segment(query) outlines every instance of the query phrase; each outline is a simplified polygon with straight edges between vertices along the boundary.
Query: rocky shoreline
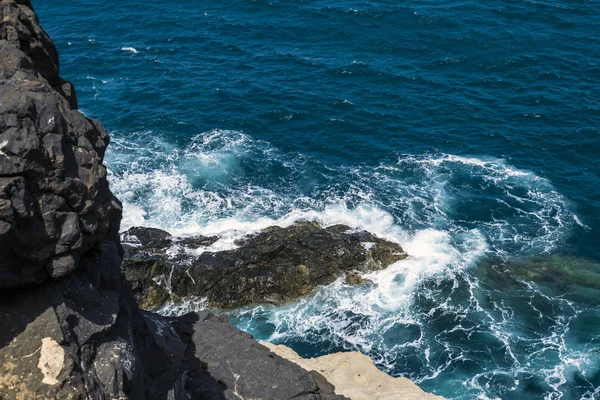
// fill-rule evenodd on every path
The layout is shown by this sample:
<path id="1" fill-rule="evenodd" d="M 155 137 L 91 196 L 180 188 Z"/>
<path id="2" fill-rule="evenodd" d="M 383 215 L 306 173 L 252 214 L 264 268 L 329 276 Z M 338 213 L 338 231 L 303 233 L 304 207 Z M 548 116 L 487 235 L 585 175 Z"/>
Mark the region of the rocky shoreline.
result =
<path id="1" fill-rule="evenodd" d="M 237 249 L 219 252 L 192 252 L 215 242 L 218 238 L 174 238 L 164 231 L 138 228 L 126 232 L 122 247 L 119 233 L 123 207 L 109 189 L 103 157 L 110 138 L 100 123 L 79 113 L 74 86 L 59 76 L 58 54 L 52 42 L 40 25 L 29 0 L 0 0 L 0 239 L 0 399 L 296 399 L 300 400 L 345 399 L 320 372 L 307 370 L 274 353 L 228 323 L 227 318 L 204 312 L 169 318 L 139 308 L 153 309 L 168 301 L 190 295 L 206 296 L 212 305 L 227 308 L 263 302 L 278 304 L 301 296 L 345 274 L 349 281 L 360 282 L 359 273 L 382 268 L 406 256 L 399 246 L 377 238 L 367 232 L 356 232 L 342 226 L 324 228 L 308 222 L 285 228 L 273 227 L 239 242 Z M 174 245 L 183 249 L 173 256 L 165 251 Z M 163 279 L 169 271 L 168 286 Z"/>

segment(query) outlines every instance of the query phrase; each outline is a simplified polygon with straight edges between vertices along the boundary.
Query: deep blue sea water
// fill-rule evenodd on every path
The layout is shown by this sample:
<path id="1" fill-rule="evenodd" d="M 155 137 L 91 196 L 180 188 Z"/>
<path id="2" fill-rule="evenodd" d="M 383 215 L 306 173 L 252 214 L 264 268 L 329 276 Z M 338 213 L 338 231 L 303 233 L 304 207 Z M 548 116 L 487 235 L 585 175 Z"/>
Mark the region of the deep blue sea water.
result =
<path id="1" fill-rule="evenodd" d="M 344 223 L 401 243 L 411 257 L 369 277 L 371 284 L 352 288 L 338 282 L 299 302 L 281 307 L 255 307 L 231 313 L 233 322 L 259 339 L 287 344 L 306 357 L 342 350 L 359 350 L 371 356 L 379 368 L 395 376 L 408 376 L 428 391 L 453 399 L 600 399 L 600 1 L 541 0 L 275 1 L 121 2 L 34 0 L 41 21 L 59 48 L 62 76 L 76 84 L 81 112 L 100 120 L 110 132 L 113 140 L 106 157 L 112 189 L 124 203 L 123 229 L 140 224 L 163 228 L 177 234 L 221 233 L 220 249 L 231 245 L 234 238 L 270 225 L 312 218 L 325 224 Z M 201 302 L 191 299 L 186 306 L 198 307 Z"/>

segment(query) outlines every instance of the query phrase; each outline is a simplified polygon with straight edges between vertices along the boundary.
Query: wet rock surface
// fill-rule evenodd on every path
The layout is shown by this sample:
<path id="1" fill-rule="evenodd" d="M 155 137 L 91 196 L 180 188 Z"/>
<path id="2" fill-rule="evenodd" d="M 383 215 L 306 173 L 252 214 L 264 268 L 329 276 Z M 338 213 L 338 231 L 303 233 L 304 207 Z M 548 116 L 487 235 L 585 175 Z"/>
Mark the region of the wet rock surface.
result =
<path id="1" fill-rule="evenodd" d="M 196 296 L 206 298 L 211 306 L 222 308 L 231 308 L 260 303 L 281 304 L 307 294 L 319 286 L 329 284 L 345 273 L 350 284 L 361 284 L 360 273 L 382 269 L 407 256 L 399 245 L 379 238 L 366 231 L 357 231 L 343 225 L 323 227 L 314 222 L 299 222 L 284 228 L 274 226 L 238 241 L 236 249 L 216 252 L 206 251 L 198 255 L 192 251 L 186 250 L 187 243 L 203 243 L 204 247 L 216 242 L 218 238 L 195 237 L 183 239 L 174 239 L 166 232 L 151 228 L 133 227 L 122 236 L 125 253 L 122 267 L 127 278 L 132 284 L 136 298 L 142 308 L 151 309 L 157 308 L 170 299 L 176 302 L 186 296 Z"/>

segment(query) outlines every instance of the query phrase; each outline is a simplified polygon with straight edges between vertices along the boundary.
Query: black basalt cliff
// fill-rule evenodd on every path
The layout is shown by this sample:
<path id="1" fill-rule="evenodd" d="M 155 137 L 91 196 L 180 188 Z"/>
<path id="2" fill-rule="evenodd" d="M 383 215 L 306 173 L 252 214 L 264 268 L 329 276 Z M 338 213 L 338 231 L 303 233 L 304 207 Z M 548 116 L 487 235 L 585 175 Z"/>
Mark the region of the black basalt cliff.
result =
<path id="1" fill-rule="evenodd" d="M 108 246 L 116 248 L 121 212 L 120 202 L 110 192 L 102 160 L 109 141 L 108 134 L 97 121 L 84 117 L 77 109 L 77 102 L 73 86 L 59 77 L 58 57 L 54 45 L 39 25 L 35 16 L 27 1 L 1 1 L 0 48 L 2 55 L 0 62 L 0 197 L 0 289 L 17 287 L 61 277 L 75 270 L 101 248 Z"/>
<path id="2" fill-rule="evenodd" d="M 0 399 L 236 399 L 253 398 L 276 399 L 342 399 L 319 374 L 308 372 L 276 355 L 230 325 L 225 318 L 207 314 L 189 314 L 179 319 L 169 319 L 139 309 L 121 272 L 122 250 L 118 236 L 122 205 L 109 190 L 103 158 L 110 137 L 98 121 L 87 118 L 78 111 L 75 90 L 70 83 L 60 78 L 57 52 L 51 40 L 41 27 L 29 0 L 0 0 Z"/>

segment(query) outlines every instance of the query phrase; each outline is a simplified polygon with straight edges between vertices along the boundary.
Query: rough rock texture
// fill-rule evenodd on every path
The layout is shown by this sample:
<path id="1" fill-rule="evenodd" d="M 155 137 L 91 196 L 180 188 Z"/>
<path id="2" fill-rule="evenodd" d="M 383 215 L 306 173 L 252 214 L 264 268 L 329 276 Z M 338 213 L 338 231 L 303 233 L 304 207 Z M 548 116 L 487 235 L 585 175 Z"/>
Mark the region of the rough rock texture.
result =
<path id="1" fill-rule="evenodd" d="M 103 241 L 118 241 L 121 205 L 109 190 L 102 159 L 109 140 L 107 133 L 98 122 L 87 118 L 77 111 L 77 102 L 72 85 L 59 77 L 58 57 L 53 44 L 40 26 L 28 1 L 1 0 L 0 5 L 0 54 L 0 203 L 0 289 L 27 285 L 66 275 L 81 265 L 80 261 L 86 253 Z"/>
<path id="2" fill-rule="evenodd" d="M 295 363 L 308 371 L 316 371 L 323 375 L 327 380 L 335 386 L 335 392 L 352 400 L 443 400 L 442 397 L 426 393 L 410 380 L 402 377 L 394 378 L 377 369 L 369 357 L 359 352 L 344 352 L 331 354 L 316 358 L 304 359 L 288 347 L 269 343 L 261 343 L 276 354 Z"/>
<path id="3" fill-rule="evenodd" d="M 139 309 L 121 270 L 123 252 L 118 235 L 122 206 L 109 190 L 103 159 L 109 136 L 99 123 L 78 113 L 74 87 L 59 77 L 58 57 L 53 44 L 40 26 L 28 0 L 0 0 L 0 392 L 0 399 L 75 399 L 88 400 L 143 399 L 157 400 L 202 399 L 284 399 L 331 400 L 344 398 L 333 393 L 333 386 L 316 372 L 309 372 L 271 353 L 248 335 L 237 331 L 224 318 L 206 314 L 192 314 L 179 318 L 167 318 Z M 137 262 L 146 266 L 144 258 L 164 258 L 162 251 L 173 244 L 173 239 L 162 231 L 131 232 L 147 246 L 148 257 L 137 249 Z M 243 256 L 242 268 L 249 268 L 252 251 L 214 256 L 214 260 L 224 259 L 231 273 L 235 272 L 236 256 Z M 213 265 L 196 271 L 210 273 L 207 278 L 195 275 L 196 279 L 215 286 L 221 269 Z M 218 238 L 188 238 L 176 245 L 195 249 L 212 243 Z M 277 260 L 281 243 L 272 238 L 263 241 L 262 253 L 272 248 L 273 260 Z M 245 272 L 238 272 L 233 283 L 245 282 Z M 227 292 L 223 301 L 231 305 L 233 292 Z M 335 249 L 345 249 L 344 240 L 338 238 Z M 282 254 L 298 254 L 288 250 L 283 246 Z M 344 255 L 344 265 L 352 265 Z"/>
<path id="4" fill-rule="evenodd" d="M 184 249 L 191 243 L 196 247 L 210 245 L 219 238 L 194 237 L 177 241 L 164 231 L 150 228 L 132 228 L 122 236 L 125 253 L 123 267 L 126 277 L 132 284 L 136 298 L 142 308 L 153 309 L 162 305 L 170 298 L 177 300 L 186 296 L 198 296 L 207 298 L 210 305 L 221 308 L 230 308 L 259 303 L 280 304 L 307 294 L 318 286 L 331 283 L 346 272 L 350 283 L 357 284 L 363 281 L 358 273 L 385 268 L 392 263 L 407 257 L 399 245 L 381 239 L 365 231 L 353 231 L 348 226 L 338 225 L 324 228 L 314 222 L 300 222 L 285 228 L 269 227 L 256 235 L 247 237 L 237 243 L 240 247 L 233 250 L 214 252 L 207 251 L 197 255 Z"/>
<path id="5" fill-rule="evenodd" d="M 208 317 L 195 327 L 196 315 L 183 319 L 170 319 L 140 311 L 120 270 L 122 250 L 118 234 L 122 206 L 109 190 L 103 158 L 109 137 L 100 124 L 79 114 L 73 86 L 59 77 L 58 57 L 53 44 L 40 26 L 28 0 L 0 0 L 0 322 L 0 399 L 234 399 L 239 387 L 256 397 L 273 398 L 259 394 L 260 390 L 272 390 L 271 376 L 249 371 L 255 362 L 266 372 L 277 371 L 295 380 L 279 387 L 280 398 L 333 399 L 332 388 L 321 378 L 300 369 L 289 363 L 256 353 L 256 360 L 238 357 L 254 356 L 256 342 L 221 320 L 215 326 Z M 229 376 L 223 369 L 213 369 L 220 382 L 209 375 L 206 367 L 220 364 L 232 366 Z M 234 351 L 222 338 L 226 331 L 236 346 Z M 206 245 L 195 239 L 184 243 L 190 247 Z M 205 355 L 207 365 L 197 358 L 197 346 Z"/>
<path id="6" fill-rule="evenodd" d="M 180 397 L 184 383 L 183 362 L 185 345 L 161 317 L 141 314 L 120 271 L 122 249 L 118 234 L 121 217 L 121 204 L 109 190 L 103 156 L 109 141 L 108 134 L 98 122 L 87 118 L 77 111 L 77 102 L 72 85 L 59 77 L 58 58 L 54 45 L 40 26 L 28 0 L 0 0 L 0 322 L 0 399 L 64 399 L 166 398 L 167 394 Z M 170 346 L 162 345 L 168 338 Z"/>

